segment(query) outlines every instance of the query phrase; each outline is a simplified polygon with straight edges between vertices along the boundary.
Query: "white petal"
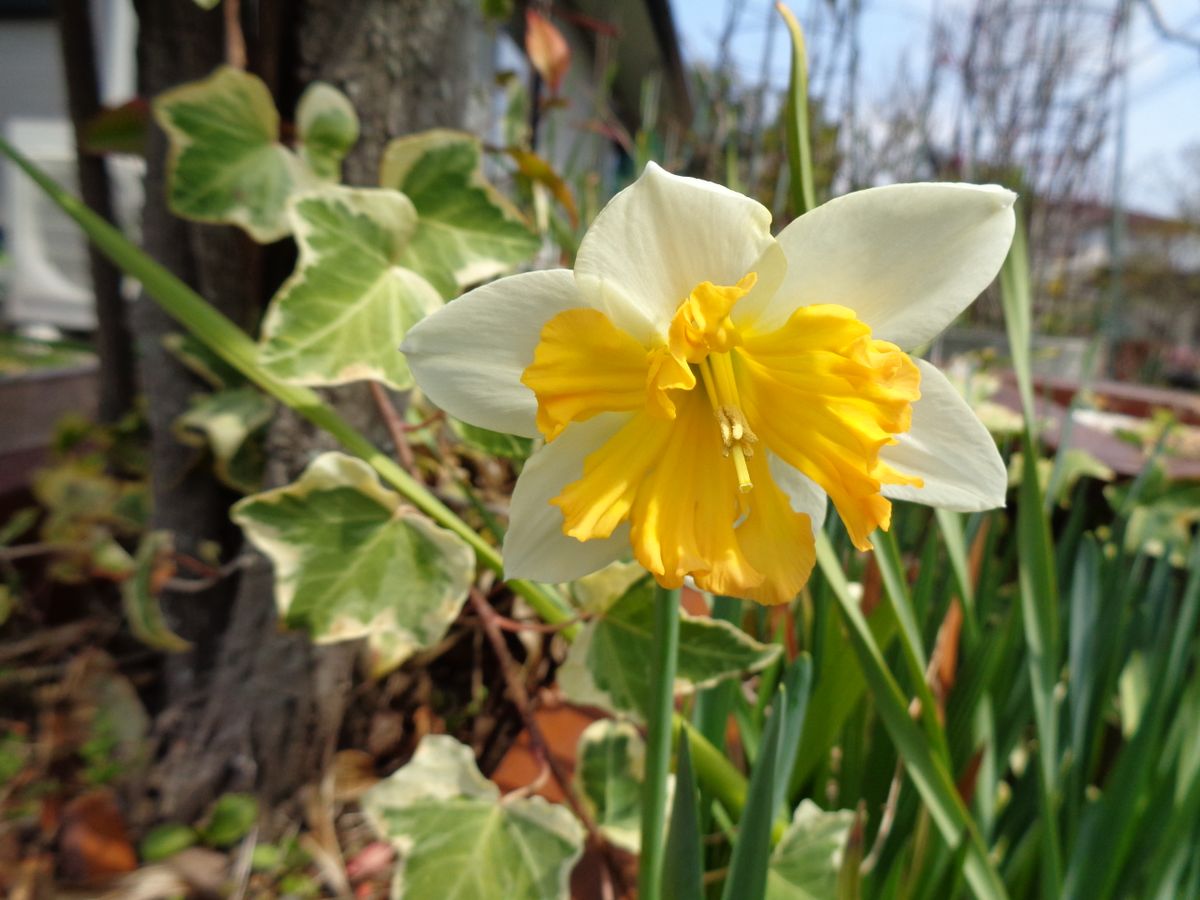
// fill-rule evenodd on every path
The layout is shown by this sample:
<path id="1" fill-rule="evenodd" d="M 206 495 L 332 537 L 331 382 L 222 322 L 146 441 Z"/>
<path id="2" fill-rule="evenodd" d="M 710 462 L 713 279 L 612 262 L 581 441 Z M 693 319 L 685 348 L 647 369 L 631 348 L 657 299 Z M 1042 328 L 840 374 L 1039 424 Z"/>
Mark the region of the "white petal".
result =
<path id="1" fill-rule="evenodd" d="M 771 476 L 777 485 L 789 498 L 791 507 L 795 512 L 807 514 L 811 519 L 814 535 L 823 527 L 828 503 L 827 495 L 817 484 L 797 469 L 772 453 L 768 456 L 768 465 Z"/>
<path id="2" fill-rule="evenodd" d="M 409 331 L 401 347 L 419 386 L 435 404 L 453 416 L 485 429 L 531 437 L 539 436 L 536 426 L 536 399 L 532 391 L 520 383 L 521 374 L 532 361 L 543 325 L 558 312 L 585 305 L 569 270 L 550 270 L 513 275 L 477 288 L 433 313 Z"/>
<path id="3" fill-rule="evenodd" d="M 917 358 L 921 374 L 921 397 L 913 406 L 912 430 L 898 436 L 899 444 L 884 448 L 881 455 L 883 461 L 905 474 L 916 475 L 924 480 L 924 487 L 885 486 L 882 491 L 886 497 L 964 512 L 971 512 L 1005 506 L 1007 473 L 993 438 L 954 387 L 935 366 Z"/>
<path id="4" fill-rule="evenodd" d="M 568 485 L 581 478 L 585 458 L 616 433 L 630 415 L 609 413 L 571 425 L 555 440 L 536 451 L 525 464 L 514 491 L 510 508 L 510 520 L 503 546 L 505 577 L 552 583 L 568 581 L 597 570 L 629 553 L 629 524 L 622 525 L 607 539 L 582 542 L 562 533 L 563 516 L 560 509 L 549 502 Z"/>
<path id="5" fill-rule="evenodd" d="M 763 251 L 772 243 L 769 211 L 758 202 L 714 183 L 672 175 L 651 162 L 637 181 L 614 197 L 596 218 L 583 239 L 577 255 L 575 274 L 581 290 L 620 327 L 646 342 L 652 334 L 664 334 L 677 307 L 697 285 L 705 281 L 732 286 L 751 270 Z"/>
<path id="6" fill-rule="evenodd" d="M 994 280 L 1007 254 L 1015 227 L 1013 205 L 1016 195 L 1001 187 L 930 183 L 894 185 L 851 193 L 818 207 L 788 225 L 777 238 L 788 259 L 788 276 L 758 327 L 766 329 L 780 326 L 796 307 L 817 303 L 841 304 L 854 310 L 878 337 L 910 350 L 935 337 Z"/>

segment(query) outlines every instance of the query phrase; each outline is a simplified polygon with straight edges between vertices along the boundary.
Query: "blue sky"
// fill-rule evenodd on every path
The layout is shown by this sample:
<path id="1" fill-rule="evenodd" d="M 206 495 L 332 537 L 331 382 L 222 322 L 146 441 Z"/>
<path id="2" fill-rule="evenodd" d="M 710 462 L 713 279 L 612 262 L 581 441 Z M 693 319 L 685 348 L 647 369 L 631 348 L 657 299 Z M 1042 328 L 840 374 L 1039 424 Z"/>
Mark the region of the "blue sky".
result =
<path id="1" fill-rule="evenodd" d="M 1161 40 L 1154 31 L 1146 11 L 1136 2 L 1131 46 L 1130 109 L 1126 158 L 1126 202 L 1133 208 L 1162 213 L 1172 212 L 1171 180 L 1179 165 L 1179 151 L 1188 143 L 1200 143 L 1200 51 Z M 865 104 L 880 103 L 905 53 L 916 71 L 923 71 L 930 19 L 935 11 L 967 6 L 966 0 L 863 0 L 862 35 L 862 98 Z M 671 0 L 685 55 L 694 59 L 715 60 L 719 37 L 726 16 L 727 0 Z M 746 79 L 756 82 L 760 72 L 768 15 L 773 15 L 773 0 L 736 0 L 744 5 L 732 50 L 735 63 Z M 1158 5 L 1169 25 L 1200 36 L 1200 0 L 1159 0 Z M 772 81 L 782 87 L 787 81 L 788 56 L 784 29 L 777 28 L 769 65 Z M 792 8 L 802 15 L 812 0 L 792 0 Z"/>

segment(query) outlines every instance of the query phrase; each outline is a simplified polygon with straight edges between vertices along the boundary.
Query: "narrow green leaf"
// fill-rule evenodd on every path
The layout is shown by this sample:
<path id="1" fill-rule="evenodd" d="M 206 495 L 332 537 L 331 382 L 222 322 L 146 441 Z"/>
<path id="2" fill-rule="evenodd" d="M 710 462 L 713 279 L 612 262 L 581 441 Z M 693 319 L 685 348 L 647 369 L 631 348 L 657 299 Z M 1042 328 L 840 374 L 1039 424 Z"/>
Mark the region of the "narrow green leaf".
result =
<path id="1" fill-rule="evenodd" d="M 288 199 L 293 193 L 316 184 L 314 176 L 297 156 L 279 143 L 279 116 L 268 88 L 257 76 L 231 67 L 222 67 L 207 78 L 172 89 L 154 100 L 153 114 L 170 139 L 167 180 L 168 203 L 175 214 L 197 221 L 240 225 L 256 242 L 267 243 L 288 235 L 290 228 L 285 215 Z"/>
<path id="2" fill-rule="evenodd" d="M 775 780 L 775 794 L 772 806 L 772 817 L 781 808 L 787 791 L 789 777 L 793 769 L 803 738 L 803 731 L 812 682 L 812 660 L 808 654 L 801 654 L 787 667 L 782 684 L 784 691 L 777 695 L 776 702 L 779 707 L 775 712 L 782 717 L 780 748 L 777 755 L 777 770 Z"/>
<path id="3" fill-rule="evenodd" d="M 662 893 L 663 900 L 703 900 L 703 850 L 697 808 L 697 786 L 691 762 L 690 742 L 686 731 L 681 734 L 678 742 L 675 787 L 663 868 Z"/>
<path id="4" fill-rule="evenodd" d="M 929 739 L 945 764 L 949 766 L 950 756 L 945 734 L 937 717 L 937 706 L 926 677 L 928 663 L 907 582 L 903 574 L 899 549 L 894 532 L 876 532 L 874 538 L 876 545 L 875 560 L 881 574 L 885 597 L 889 602 L 900 625 L 900 644 L 909 674 L 909 680 L 920 704 L 921 718 Z"/>
<path id="5" fill-rule="evenodd" d="M 520 214 L 483 176 L 481 165 L 481 148 L 478 139 L 467 133 L 437 129 L 394 140 L 386 148 L 381 166 L 380 185 L 403 192 L 412 201 L 419 218 L 417 229 L 400 262 L 423 275 L 447 298 L 454 297 L 461 289 L 500 274 L 536 253 L 541 240 Z"/>
<path id="6" fill-rule="evenodd" d="M 783 18 L 791 36 L 792 48 L 791 68 L 787 96 L 786 121 L 788 156 L 791 176 L 790 180 L 794 207 L 798 216 L 816 207 L 809 132 L 807 52 L 802 28 L 792 12 L 781 1 L 775 6 Z"/>
<path id="7" fill-rule="evenodd" d="M 501 797 L 498 788 L 478 771 L 471 749 L 447 735 L 426 735 L 410 762 L 367 792 L 362 799 L 363 812 L 377 832 L 396 846 L 401 858 L 394 877 L 391 896 L 396 900 L 430 898 L 485 900 L 550 900 L 568 897 L 569 872 L 582 852 L 583 829 L 565 807 L 550 804 L 540 797 Z"/>
<path id="8" fill-rule="evenodd" d="M 966 867 L 967 880 L 978 897 L 985 898 L 1006 897 L 1004 886 L 993 866 L 978 829 L 959 795 L 951 774 L 934 754 L 925 734 L 909 715 L 907 702 L 889 670 L 862 614 L 852 597 L 828 537 L 822 532 L 817 535 L 816 550 L 818 565 L 832 589 L 855 652 L 875 703 L 875 707 L 905 764 L 910 777 L 924 800 L 933 821 L 949 845 L 956 847 L 964 831 L 969 839 Z"/>
<path id="9" fill-rule="evenodd" d="M 382 487 L 368 465 L 344 454 L 333 452 L 320 455 L 293 484 L 246 498 L 234 506 L 231 517 L 245 530 L 248 539 L 273 561 L 275 572 L 275 601 L 285 624 L 305 630 L 318 644 L 366 637 L 374 675 L 382 675 L 398 666 L 413 653 L 439 641 L 458 614 L 474 578 L 475 562 L 471 548 L 450 532 L 436 526 L 402 503 L 398 495 Z"/>
<path id="10" fill-rule="evenodd" d="M 722 895 L 722 900 L 761 900 L 765 895 L 776 799 L 781 793 L 779 762 L 787 717 L 790 710 L 786 686 L 781 685 L 775 696 L 772 710 L 765 727 L 758 758 L 750 780 L 747 798 Z"/>
<path id="11" fill-rule="evenodd" d="M 421 276 L 400 264 L 416 227 L 416 213 L 408 199 L 393 190 L 333 188 L 299 196 L 288 212 L 300 251 L 296 270 L 277 292 L 264 319 L 261 360 L 266 369 L 286 382 L 323 387 L 372 378 L 400 391 L 411 387 L 413 382 L 405 358 L 397 349 L 410 327 L 443 304 L 438 294 Z"/>

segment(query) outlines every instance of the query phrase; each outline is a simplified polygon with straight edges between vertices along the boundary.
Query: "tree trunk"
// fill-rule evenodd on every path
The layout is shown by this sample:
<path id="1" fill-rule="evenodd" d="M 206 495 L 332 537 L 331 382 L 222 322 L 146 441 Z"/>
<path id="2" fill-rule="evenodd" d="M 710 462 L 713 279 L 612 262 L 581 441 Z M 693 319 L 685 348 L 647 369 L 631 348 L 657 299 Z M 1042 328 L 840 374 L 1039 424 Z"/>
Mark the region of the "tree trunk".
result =
<path id="1" fill-rule="evenodd" d="M 76 142 L 80 191 L 84 204 L 108 222 L 113 222 L 111 191 L 106 162 L 102 156 L 86 154 L 82 148 L 82 131 L 101 109 L 97 76 L 93 24 L 88 0 L 57 0 L 56 7 L 69 108 Z M 99 417 L 105 423 L 116 422 L 133 408 L 136 391 L 133 348 L 121 288 L 121 272 L 90 242 L 88 252 L 97 322 L 95 343 L 100 372 Z"/>
<path id="2" fill-rule="evenodd" d="M 215 795 L 228 790 L 251 790 L 272 806 L 297 796 L 305 786 L 317 784 L 332 758 L 350 694 L 358 644 L 313 648 L 303 636 L 281 632 L 274 606 L 270 567 L 259 557 L 240 579 L 231 610 L 221 609 L 229 624 L 214 647 L 211 668 L 202 667 L 172 684 L 176 707 L 165 755 L 156 778 L 159 816 L 186 821 L 196 818 Z M 282 70 L 275 89 L 286 119 L 302 87 L 316 79 L 332 83 L 350 96 L 362 121 L 362 138 L 344 166 L 346 184 L 375 185 L 379 159 L 387 141 L 401 134 L 434 126 L 462 127 L 465 115 L 472 6 L 469 0 L 294 0 L 284 20 L 294 29 L 294 47 L 282 42 L 279 58 L 293 62 Z M 289 410 L 282 410 L 270 429 L 267 485 L 287 484 L 318 452 L 335 448 L 335 442 Z M 386 434 L 365 384 L 325 392 L 341 413 L 387 447 Z M 158 166 L 147 188 L 148 196 L 162 197 L 161 144 L 155 154 Z M 209 636 L 222 632 L 223 620 L 200 623 Z M 197 260 L 196 276 L 203 285 L 210 255 Z M 150 0 L 152 6 L 192 6 L 182 0 Z M 281 7 L 267 2 L 262 13 L 272 19 Z M 242 274 L 226 261 L 220 274 Z M 246 311 L 244 287 L 240 305 L 233 303 L 234 312 Z M 227 510 L 220 508 L 221 527 L 228 527 Z M 251 31 L 252 58 L 260 52 Z M 176 221 L 171 227 L 196 232 Z"/>

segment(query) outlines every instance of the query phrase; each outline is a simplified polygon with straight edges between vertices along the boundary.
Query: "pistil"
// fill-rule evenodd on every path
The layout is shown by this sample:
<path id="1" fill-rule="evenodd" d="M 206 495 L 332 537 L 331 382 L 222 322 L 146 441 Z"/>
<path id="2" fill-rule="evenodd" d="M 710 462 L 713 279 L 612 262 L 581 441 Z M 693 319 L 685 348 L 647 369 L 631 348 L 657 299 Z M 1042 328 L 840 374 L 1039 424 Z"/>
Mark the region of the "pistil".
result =
<path id="1" fill-rule="evenodd" d="M 730 353 L 710 353 L 699 366 L 706 391 L 719 425 L 725 456 L 732 456 L 740 489 L 744 494 L 753 488 L 746 459 L 753 456 L 752 444 L 757 442 L 757 437 L 750 428 L 741 409 Z"/>

